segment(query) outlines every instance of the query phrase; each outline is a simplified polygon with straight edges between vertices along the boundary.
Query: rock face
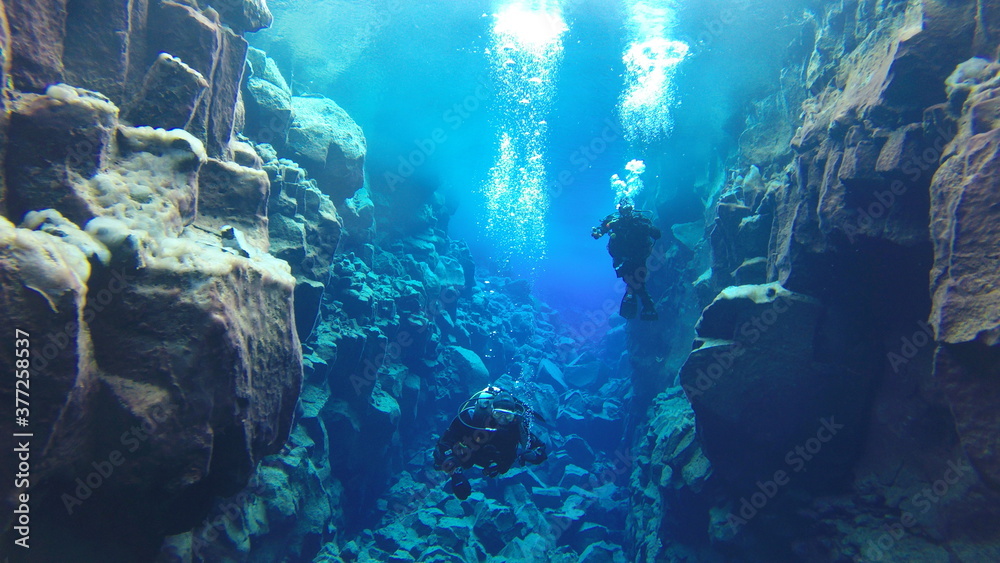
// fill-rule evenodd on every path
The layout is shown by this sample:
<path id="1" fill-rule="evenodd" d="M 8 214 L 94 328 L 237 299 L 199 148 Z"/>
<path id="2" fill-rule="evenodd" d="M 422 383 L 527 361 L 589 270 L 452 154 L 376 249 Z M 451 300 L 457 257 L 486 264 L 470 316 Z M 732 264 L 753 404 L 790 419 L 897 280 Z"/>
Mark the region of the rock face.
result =
<path id="1" fill-rule="evenodd" d="M 635 555 L 648 561 L 670 558 L 774 560 L 883 560 L 997 557 L 1000 539 L 978 523 L 998 522 L 997 424 L 990 409 L 997 399 L 998 334 L 996 209 L 997 51 L 984 37 L 996 37 L 995 21 L 984 19 L 994 8 L 972 0 L 960 2 L 887 2 L 877 9 L 865 2 L 833 2 L 806 8 L 802 33 L 772 94 L 754 103 L 756 117 L 742 137 L 764 141 L 761 130 L 783 135 L 788 122 L 799 124 L 786 149 L 766 144 L 741 147 L 740 175 L 729 179 L 719 195 L 711 237 L 712 265 L 696 284 L 705 304 L 695 345 L 678 377 L 697 420 L 697 440 L 713 470 L 704 485 L 655 490 L 655 470 L 632 478 L 645 491 L 632 497 L 636 512 L 653 518 L 668 497 L 689 510 L 690 527 L 659 523 L 648 529 L 635 519 L 629 530 Z M 951 480 L 950 491 L 925 509 L 918 494 L 933 484 L 943 485 L 943 474 Z M 654 421 L 684 411 L 660 398 L 653 408 Z M 785 290 L 795 301 L 783 314 L 770 309 Z M 671 428 L 656 426 L 647 439 L 671 435 Z M 833 415 L 837 425 L 807 419 Z M 784 103 L 802 99 L 802 114 Z M 902 535 L 885 531 L 901 519 Z"/>
<path id="2" fill-rule="evenodd" d="M 16 90 L 43 94 L 48 86 L 63 82 L 100 93 L 122 108 L 129 124 L 184 128 L 203 141 L 210 156 L 226 156 L 233 127 L 247 48 L 246 41 L 218 19 L 220 13 L 166 0 L 123 3 L 101 0 L 47 3 L 43 9 L 30 2 L 6 2 L 5 13 L 11 29 L 10 46 L 11 76 Z M 242 23 L 232 27 L 241 31 L 266 26 L 270 16 L 262 0 L 221 2 L 224 18 Z"/>
<path id="3" fill-rule="evenodd" d="M 246 124 L 245 129 L 248 135 L 258 143 L 271 145 L 281 150 L 285 149 L 289 129 L 292 119 L 292 99 L 291 90 L 278 69 L 276 63 L 261 50 L 250 48 L 247 59 L 249 68 L 243 90 L 243 98 L 246 110 Z"/>
<path id="4" fill-rule="evenodd" d="M 15 88 L 22 91 L 41 93 L 48 86 L 62 81 L 64 41 L 67 15 L 67 0 L 59 0 L 46 6 L 46 9 L 39 9 L 36 3 L 29 0 L 18 0 L 4 3 L 5 19 L 10 26 L 10 54 L 8 58 L 11 63 L 10 74 Z"/>
<path id="5" fill-rule="evenodd" d="M 273 21 L 273 17 L 267 5 L 266 0 L 211 0 L 205 3 L 218 11 L 223 22 L 238 32 L 255 32 L 270 26 Z"/>
<path id="6" fill-rule="evenodd" d="M 43 454 L 32 490 L 42 533 L 38 550 L 55 558 L 78 542 L 89 544 L 97 561 L 148 557 L 157 550 L 164 534 L 193 526 L 204 515 L 206 494 L 233 494 L 246 483 L 261 458 L 281 447 L 288 432 L 301 378 L 301 354 L 294 330 L 291 299 L 293 282 L 286 265 L 262 253 L 249 259 L 229 254 L 219 237 L 187 227 L 197 220 L 198 168 L 204 168 L 203 183 L 210 189 L 211 167 L 198 140 L 185 133 L 122 128 L 111 120 L 117 142 L 90 181 L 73 174 L 76 184 L 66 187 L 75 199 L 45 201 L 40 205 L 78 216 L 87 233 L 52 210 L 43 222 L 30 213 L 23 228 L 5 227 L 3 254 L 6 306 L 4 325 L 31 327 L 42 346 L 32 364 L 34 383 L 49 390 L 38 395 L 38 417 L 31 420 Z M 259 217 L 253 209 L 216 205 L 206 198 L 207 219 L 219 220 L 225 211 L 233 224 L 252 226 Z M 114 472 L 97 481 L 88 474 L 109 459 Z M 11 190 L 12 196 L 38 192 L 27 178 Z M 266 174 L 258 172 L 257 191 L 266 197 Z M 126 529 L 129 542 L 113 539 Z M 37 308 L 43 302 L 52 311 L 47 314 Z M 86 203 L 86 214 L 80 215 L 79 201 Z M 43 187 L 49 179 L 35 176 Z M 13 401 L 13 388 L 3 388 Z"/>
<path id="7" fill-rule="evenodd" d="M 167 2 L 92 2 L 48 3 L 44 6 L 5 2 L 2 10 L 13 31 L 10 47 L 4 46 L 15 90 L 4 91 L 11 117 L 4 125 L 3 217 L 0 221 L 0 324 L 22 330 L 30 344 L 31 417 L 24 431 L 31 431 L 31 486 L 32 556 L 47 560 L 114 561 L 153 560 L 165 536 L 191 529 L 207 515 L 212 497 L 234 495 L 247 484 L 263 457 L 280 450 L 289 433 L 302 378 L 301 348 L 295 331 L 292 297 L 295 281 L 287 264 L 269 255 L 267 211 L 269 181 L 257 158 L 230 144 L 246 43 L 195 7 Z M 12 514 L 17 492 L 8 484 L 1 493 L 5 514 Z M 14 378 L 0 384 L 3 401 L 15 402 Z M 18 536 L 9 515 L 3 519 L 6 546 Z M 12 374 L 18 358 L 5 348 L 0 363 Z M 11 431 L 5 426 L 3 447 L 12 452 Z M 146 34 L 148 17 L 163 16 Z M 3 471 L 16 471 L 5 455 Z M 119 103 L 128 108 L 120 122 Z M 157 57 L 167 43 L 174 48 Z"/>
<path id="8" fill-rule="evenodd" d="M 783 468 L 787 453 L 814 436 L 831 420 L 841 427 L 836 433 L 837 441 L 826 447 L 821 460 L 817 461 L 809 477 L 820 481 L 841 478 L 850 466 L 851 457 L 864 420 L 862 407 L 850 399 L 865 392 L 866 380 L 847 366 L 823 358 L 815 343 L 822 338 L 822 305 L 814 299 L 787 291 L 778 284 L 726 288 L 705 310 L 697 327 L 700 346 L 690 354 L 680 373 L 680 381 L 699 420 L 699 436 L 716 469 L 725 478 L 747 474 L 765 474 Z"/>
<path id="9" fill-rule="evenodd" d="M 935 254 L 931 275 L 932 306 L 930 322 L 940 343 L 935 360 L 935 373 L 942 381 L 963 447 L 976 468 L 992 486 L 1000 487 L 1000 459 L 998 455 L 997 420 L 988 409 L 1000 391 L 996 383 L 1000 361 L 1000 298 L 996 290 L 1000 277 L 1000 262 L 995 258 L 1000 236 L 995 213 L 1000 206 L 1000 185 L 997 178 L 997 151 L 1000 146 L 1000 65 L 975 57 L 959 66 L 948 80 L 951 117 L 957 121 L 959 132 L 945 150 L 942 163 L 931 184 L 931 225 Z"/>
<path id="10" fill-rule="evenodd" d="M 101 95 L 64 86 L 55 86 L 48 89 L 49 95 L 25 94 L 14 100 L 8 131 L 10 145 L 7 155 L 7 206 L 10 217 L 19 222 L 27 211 L 51 208 L 59 209 L 68 219 L 84 224 L 95 215 L 86 197 L 77 186 L 79 178 L 90 178 L 106 164 L 117 120 L 118 109 L 106 98 Z"/>
<path id="11" fill-rule="evenodd" d="M 292 97 L 293 120 L 288 133 L 288 146 L 294 156 L 317 181 L 321 190 L 338 203 L 343 199 L 351 197 L 364 183 L 363 167 L 367 146 L 362 132 L 346 112 L 331 100 L 323 98 Z"/>

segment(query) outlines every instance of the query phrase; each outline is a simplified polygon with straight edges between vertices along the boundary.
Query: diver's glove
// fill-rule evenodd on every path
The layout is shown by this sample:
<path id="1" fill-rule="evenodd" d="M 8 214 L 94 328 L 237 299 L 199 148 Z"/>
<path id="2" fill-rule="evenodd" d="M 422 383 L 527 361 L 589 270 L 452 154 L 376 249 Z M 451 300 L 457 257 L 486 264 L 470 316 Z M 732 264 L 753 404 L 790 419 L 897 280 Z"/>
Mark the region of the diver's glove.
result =
<path id="1" fill-rule="evenodd" d="M 602 235 L 601 231 L 597 227 L 593 227 L 591 236 L 596 240 L 596 239 L 600 239 Z"/>
<path id="2" fill-rule="evenodd" d="M 501 471 L 500 470 L 500 465 L 494 462 L 490 466 L 483 468 L 483 474 L 487 477 L 493 478 L 499 475 Z"/>
<path id="3" fill-rule="evenodd" d="M 522 466 L 526 463 L 536 464 L 534 465 L 540 464 L 547 459 L 547 449 L 545 443 L 541 441 L 538 437 L 533 434 L 530 435 L 529 444 L 530 448 L 521 453 L 518 458 Z"/>

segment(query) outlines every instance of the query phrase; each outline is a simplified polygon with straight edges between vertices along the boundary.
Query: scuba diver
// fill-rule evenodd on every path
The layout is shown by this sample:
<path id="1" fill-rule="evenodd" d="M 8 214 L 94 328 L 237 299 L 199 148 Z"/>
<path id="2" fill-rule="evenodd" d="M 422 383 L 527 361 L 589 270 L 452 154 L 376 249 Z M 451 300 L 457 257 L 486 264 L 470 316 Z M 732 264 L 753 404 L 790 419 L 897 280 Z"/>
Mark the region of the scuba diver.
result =
<path id="1" fill-rule="evenodd" d="M 451 474 L 452 493 L 460 500 L 465 500 L 471 494 L 471 486 L 462 471 L 475 466 L 481 466 L 486 477 L 495 477 L 508 471 L 514 462 L 540 464 L 547 458 L 546 445 L 529 429 L 530 418 L 538 416 L 528 406 L 508 392 L 492 384 L 469 398 L 461 407 L 458 414 L 437 444 L 433 453 L 435 468 Z M 518 455 L 518 449 L 522 444 L 525 449 Z"/>
<path id="2" fill-rule="evenodd" d="M 645 320 L 656 320 L 658 316 L 654 304 L 645 287 L 646 269 L 646 262 L 652 251 L 653 241 L 661 238 L 661 231 L 653 225 L 651 220 L 643 216 L 641 211 L 636 211 L 628 198 L 621 198 L 617 208 L 617 214 L 611 214 L 604 219 L 599 226 L 592 229 L 592 236 L 595 240 L 610 232 L 608 247 L 617 276 L 625 281 L 627 287 L 620 306 L 619 314 L 626 319 L 634 318 L 637 311 L 636 295 L 642 301 L 643 307 L 640 319 Z"/>

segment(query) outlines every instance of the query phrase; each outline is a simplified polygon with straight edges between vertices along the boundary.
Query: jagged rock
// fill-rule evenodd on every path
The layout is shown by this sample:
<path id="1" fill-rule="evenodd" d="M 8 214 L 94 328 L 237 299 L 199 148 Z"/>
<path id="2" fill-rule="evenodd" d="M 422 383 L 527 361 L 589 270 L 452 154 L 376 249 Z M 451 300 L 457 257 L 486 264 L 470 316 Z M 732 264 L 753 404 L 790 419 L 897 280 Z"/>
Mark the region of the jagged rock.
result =
<path id="1" fill-rule="evenodd" d="M 737 285 L 754 285 L 766 283 L 767 271 L 767 259 L 763 257 L 755 257 L 744 261 L 732 274 L 734 280 Z"/>
<path id="2" fill-rule="evenodd" d="M 541 378 L 545 378 L 550 379 L 560 385 L 562 389 L 569 389 L 565 381 L 564 381 L 562 372 L 556 364 L 550 360 L 544 359 L 539 363 L 538 370 L 538 376 Z"/>
<path id="3" fill-rule="evenodd" d="M 322 283 L 311 280 L 305 279 L 297 282 L 294 296 L 296 327 L 298 334 L 303 341 L 307 340 L 317 320 L 319 314 L 325 287 Z"/>
<path id="4" fill-rule="evenodd" d="M 438 540 L 442 546 L 454 551 L 460 551 L 465 544 L 468 543 L 472 532 L 469 522 L 462 518 L 444 516 L 438 520 L 436 533 Z"/>
<path id="5" fill-rule="evenodd" d="M 983 76 L 987 83 L 972 86 L 959 121 L 959 132 L 947 150 L 947 157 L 935 175 L 931 188 L 932 208 L 931 219 L 935 256 L 931 277 L 933 304 L 931 318 L 938 340 L 953 344 L 972 341 L 981 338 L 995 346 L 1000 328 L 1000 298 L 993 289 L 1000 278 L 1000 267 L 990 255 L 1000 242 L 1000 233 L 993 210 L 1000 204 L 1000 193 L 995 175 L 998 167 L 995 158 L 1000 150 L 1000 114 L 996 109 L 996 101 L 1000 91 L 1000 83 L 995 70 Z"/>
<path id="6" fill-rule="evenodd" d="M 81 225 L 94 216 L 91 203 L 78 187 L 79 180 L 90 178 L 106 165 L 119 110 L 106 98 L 95 93 L 60 85 L 49 87 L 46 95 L 26 94 L 14 99 L 8 131 L 7 175 L 8 213 L 18 220 L 28 211 L 51 208 L 59 210 L 64 216 Z"/>
<path id="7" fill-rule="evenodd" d="M 460 381 L 464 381 L 467 386 L 468 396 L 484 388 L 490 382 L 489 372 L 479 355 L 470 350 L 456 346 L 452 346 L 447 348 L 445 353 L 453 368 L 460 376 Z"/>
<path id="8" fill-rule="evenodd" d="M 513 509 L 505 506 L 489 503 L 479 513 L 475 524 L 472 529 L 488 553 L 496 555 L 514 538 L 520 536 L 523 526 L 518 520 Z"/>
<path id="9" fill-rule="evenodd" d="M 376 227 L 375 212 L 375 207 L 366 190 L 362 188 L 344 202 L 342 209 L 341 218 L 344 224 L 346 234 L 352 242 L 358 245 L 370 244 L 374 239 Z M 451 273 L 443 268 L 440 262 L 435 269 L 442 277 L 447 276 Z"/>
<path id="10" fill-rule="evenodd" d="M 48 384 L 53 391 L 71 385 L 39 407 L 38 423 L 52 407 L 63 413 L 46 428 L 35 427 L 36 435 L 48 435 L 44 468 L 32 485 L 40 497 L 33 513 L 42 528 L 40 557 L 56 560 L 78 557 L 63 552 L 81 541 L 91 542 L 88 556 L 100 560 L 151 559 L 164 535 L 190 529 L 205 515 L 211 495 L 231 495 L 244 486 L 260 458 L 279 449 L 288 433 L 302 375 L 301 352 L 292 324 L 292 278 L 286 265 L 260 253 L 248 259 L 223 252 L 223 239 L 187 227 L 197 218 L 198 170 L 206 159 L 201 143 L 186 132 L 117 127 L 115 106 L 102 97 L 62 86 L 50 88 L 47 96 L 22 96 L 13 124 L 18 140 L 18 166 L 7 170 L 22 210 L 52 207 L 65 212 L 66 220 L 53 210 L 28 215 L 26 224 L 56 235 L 93 255 L 89 276 L 76 276 L 87 288 L 76 304 L 76 322 L 66 321 L 48 368 L 61 370 Z M 52 247 L 43 256 L 25 249 L 24 240 L 45 240 L 40 232 L 27 239 L 17 231 L 15 238 L 3 237 L 20 260 L 32 258 L 33 266 L 18 273 L 4 293 L 32 304 L 39 298 L 18 291 L 15 281 L 48 295 L 53 307 L 68 309 L 64 287 L 84 254 Z M 221 221 L 227 209 L 207 188 L 204 208 Z M 258 177 L 258 187 L 267 185 L 262 172 L 236 166 L 231 171 Z M 114 473 L 90 478 L 95 463 L 107 463 Z M 64 356 L 67 350 L 78 356 L 70 364 Z M 130 539 L 124 543 L 112 537 L 120 532 Z M 263 194 L 258 193 L 257 205 L 263 209 Z M 37 310 L 37 323 L 47 317 Z M 23 310 L 11 303 L 11 313 Z"/>
<path id="11" fill-rule="evenodd" d="M 220 28 L 221 48 L 211 82 L 211 104 L 208 116 L 208 123 L 206 149 L 210 156 L 228 158 L 230 154 L 229 147 L 234 131 L 237 107 L 248 45 L 246 40 L 234 34 L 227 28 Z"/>
<path id="12" fill-rule="evenodd" d="M 1000 152 L 1000 111 L 996 102 L 1000 93 L 997 65 L 981 65 L 980 72 L 970 72 L 967 64 L 959 67 L 949 80 L 951 87 L 967 90 L 962 112 L 958 119 L 959 131 L 946 151 L 947 157 L 935 175 L 931 188 L 931 226 L 934 244 L 934 262 L 931 274 L 932 307 L 930 321 L 939 344 L 935 358 L 934 374 L 942 383 L 964 449 L 983 477 L 995 487 L 1000 487 L 1000 470 L 995 419 L 988 411 L 1000 392 L 995 384 L 1000 346 L 1000 299 L 995 288 L 1000 281 L 1000 267 L 995 256 L 1000 239 L 995 210 L 1000 204 L 997 157 Z"/>
<path id="13" fill-rule="evenodd" d="M 942 343 L 935 354 L 934 376 L 941 380 L 942 387 L 951 409 L 962 445 L 973 465 L 986 482 L 1000 491 L 1000 452 L 997 447 L 999 424 L 990 407 L 1000 400 L 1000 386 L 997 382 L 1000 377 L 1000 347 L 979 342 L 958 344 Z"/>
<path id="14" fill-rule="evenodd" d="M 340 246 L 343 228 L 336 208 L 328 196 L 317 189 L 314 182 L 307 179 L 304 171 L 289 161 L 272 160 L 265 165 L 272 187 L 268 203 L 269 211 L 269 232 L 274 255 L 289 262 L 295 275 L 323 283 L 327 281 L 329 267 L 337 250 Z"/>
<path id="15" fill-rule="evenodd" d="M 815 299 L 787 291 L 778 284 L 727 288 L 704 312 L 697 328 L 701 346 L 691 352 L 680 373 L 680 380 L 699 420 L 699 436 L 713 465 L 728 476 L 772 473 L 785 465 L 784 454 L 813 436 L 822 425 L 821 418 L 834 417 L 845 426 L 833 444 L 824 446 L 824 459 L 835 461 L 816 465 L 813 476 L 828 471 L 835 476 L 849 468 L 849 459 L 837 459 L 833 450 L 843 453 L 852 449 L 853 438 L 860 430 L 861 405 L 846 397 L 856 397 L 863 380 L 844 365 L 824 365 L 817 357 L 814 347 L 823 309 Z"/>
<path id="16" fill-rule="evenodd" d="M 334 102 L 326 98 L 292 97 L 293 120 L 288 135 L 288 146 L 296 160 L 318 181 L 319 187 L 337 203 L 353 195 L 364 183 L 363 165 L 367 149 L 366 141 L 361 130 L 345 111 Z"/>
<path id="17" fill-rule="evenodd" d="M 207 15 L 187 5 L 169 0 L 164 0 L 151 6 L 150 17 L 156 24 L 149 27 L 149 48 L 151 53 L 167 53 L 180 60 L 207 80 L 211 84 L 214 80 L 214 71 L 222 41 L 218 23 Z"/>
<path id="18" fill-rule="evenodd" d="M 394 523 L 377 530 L 375 534 L 377 545 L 385 551 L 391 553 L 399 549 L 408 551 L 421 549 L 425 541 L 418 537 L 416 532 L 398 522 Z"/>
<path id="19" fill-rule="evenodd" d="M 265 0 L 207 0 L 207 4 L 218 11 L 223 22 L 239 33 L 256 32 L 268 27 L 272 24 L 273 18 Z"/>
<path id="20" fill-rule="evenodd" d="M 532 311 L 516 311 L 511 314 L 509 318 L 510 326 L 510 334 L 520 343 L 524 343 L 533 336 L 535 331 L 534 320 L 534 315 Z"/>
<path id="21" fill-rule="evenodd" d="M 229 144 L 232 136 L 238 98 L 248 46 L 246 41 L 221 24 L 216 13 L 210 11 L 202 13 L 190 7 L 168 0 L 157 3 L 152 17 L 158 25 L 150 26 L 149 43 L 151 51 L 169 53 L 196 71 L 209 82 L 209 91 L 203 96 L 186 128 L 193 135 L 203 141 L 209 156 L 217 158 L 227 157 Z"/>
<path id="22" fill-rule="evenodd" d="M 695 221 L 695 222 L 680 224 L 675 224 L 671 226 L 671 231 L 674 237 L 690 250 L 695 251 L 703 242 L 705 238 L 705 225 L 704 221 Z"/>
<path id="23" fill-rule="evenodd" d="M 166 53 L 161 53 L 147 72 L 140 89 L 126 109 L 123 119 L 133 125 L 168 129 L 185 128 L 190 122 L 209 85 L 203 75 L 187 65 L 181 60 Z"/>
<path id="24" fill-rule="evenodd" d="M 580 556 L 576 563 L 625 563 L 626 559 L 624 554 L 620 547 L 606 542 L 602 542 L 591 544 Z"/>
<path id="25" fill-rule="evenodd" d="M 292 118 L 291 90 L 280 73 L 275 62 L 262 51 L 251 47 L 247 55 L 247 62 L 250 68 L 243 92 L 246 114 L 246 124 L 245 133 L 256 142 L 270 144 L 281 148 L 285 145 Z"/>
<path id="26" fill-rule="evenodd" d="M 589 362 L 589 363 L 574 365 L 569 365 L 564 368 L 563 377 L 567 385 L 571 388 L 579 389 L 588 387 L 598 380 L 602 366 L 600 362 Z"/>
<path id="27" fill-rule="evenodd" d="M 3 3 L 7 19 L 10 23 L 10 74 L 15 88 L 24 92 L 43 93 L 49 85 L 63 82 L 63 53 L 67 14 L 67 0 L 56 0 L 40 6 L 35 0 L 9 0 Z"/>
<path id="28" fill-rule="evenodd" d="M 239 227 L 246 235 L 248 240 L 258 251 L 267 252 L 269 248 L 267 205 L 270 186 L 267 173 L 263 171 L 209 158 L 200 169 L 198 177 L 199 190 L 198 195 L 198 225 L 216 231 L 227 225 Z"/>
<path id="29" fill-rule="evenodd" d="M 148 0 L 125 2 L 114 0 L 75 0 L 67 3 L 67 13 L 62 61 L 65 67 L 65 81 L 76 86 L 100 92 L 120 106 L 127 102 L 131 93 L 141 78 L 148 62 L 156 53 L 146 53 L 147 9 Z"/>
<path id="30" fill-rule="evenodd" d="M 30 367 L 27 372 L 33 398 L 30 421 L 34 444 L 40 447 L 50 443 L 54 429 L 63 407 L 75 386 L 85 384 L 95 376 L 91 367 L 79 371 L 76 366 L 88 366 L 92 355 L 90 340 L 78 330 L 85 316 L 87 284 L 92 270 L 86 256 L 77 246 L 47 233 L 17 228 L 0 216 L 0 319 L 18 341 L 17 349 L 29 349 Z M 0 383 L 0 396 L 11 404 L 15 403 L 15 380 L 24 378 L 19 365 L 16 379 L 14 341 L 0 360 L 4 366 L 9 366 L 13 376 Z M 4 530 L 11 523 L 13 490 L 7 483 L 0 494 L 6 514 L 2 521 Z M 11 452 L 14 447 L 10 433 L 5 433 L 0 441 Z M 16 473 L 14 457 L 5 457 L 4 469 Z M 120 280 L 114 288 L 120 290 Z"/>
<path id="31" fill-rule="evenodd" d="M 522 538 L 515 538 L 499 553 L 499 558 L 505 561 L 516 562 L 525 561 L 537 561 L 547 559 L 545 535 L 533 532 Z"/>

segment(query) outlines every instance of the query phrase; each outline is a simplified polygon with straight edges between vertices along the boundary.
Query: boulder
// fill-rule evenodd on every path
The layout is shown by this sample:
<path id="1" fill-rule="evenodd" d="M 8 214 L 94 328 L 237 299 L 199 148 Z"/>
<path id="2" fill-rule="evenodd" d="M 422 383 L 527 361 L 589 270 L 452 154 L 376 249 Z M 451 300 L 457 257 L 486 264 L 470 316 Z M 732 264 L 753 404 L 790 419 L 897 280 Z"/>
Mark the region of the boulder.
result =
<path id="1" fill-rule="evenodd" d="M 590 545 L 584 550 L 577 561 L 577 563 L 626 563 L 626 558 L 620 546 L 602 541 Z"/>
<path id="2" fill-rule="evenodd" d="M 251 47 L 248 51 L 247 58 L 249 69 L 243 90 L 246 118 L 245 134 L 258 143 L 266 143 L 283 149 L 287 140 L 288 131 L 292 120 L 291 90 L 278 69 L 277 64 L 262 51 Z"/>
<path id="3" fill-rule="evenodd" d="M 580 389 L 585 388 L 597 382 L 601 371 L 601 366 L 600 362 L 595 361 L 583 364 L 569 365 L 564 368 L 563 373 L 563 378 L 569 388 Z"/>
<path id="4" fill-rule="evenodd" d="M 489 372 L 480 356 L 473 351 L 457 346 L 448 346 L 445 351 L 445 355 L 462 382 L 466 384 L 469 396 L 485 387 L 490 382 Z"/>
<path id="5" fill-rule="evenodd" d="M 367 149 L 366 141 L 360 128 L 341 107 L 328 98 L 292 97 L 293 120 L 288 135 L 288 148 L 293 159 L 302 164 L 317 181 L 320 189 L 337 203 L 351 196 L 364 185 L 363 165 Z"/>
<path id="6" fill-rule="evenodd" d="M 500 553 L 514 538 L 519 537 L 524 530 L 523 524 L 519 522 L 513 508 L 488 502 L 479 513 L 472 529 L 488 553 L 495 555 Z"/>
<path id="7" fill-rule="evenodd" d="M 680 379 L 699 421 L 698 434 L 713 465 L 728 478 L 746 479 L 738 476 L 771 473 L 785 465 L 785 454 L 814 435 L 823 425 L 821 419 L 833 417 L 845 427 L 832 445 L 825 445 L 822 453 L 827 463 L 813 464 L 818 468 L 812 474 L 842 475 L 851 465 L 845 453 L 852 450 L 860 428 L 863 406 L 855 397 L 864 384 L 859 375 L 845 366 L 820 362 L 815 347 L 824 308 L 816 299 L 790 292 L 777 284 L 726 288 L 705 310 L 697 326 L 699 341 L 680 371 Z M 705 466 L 691 469 L 695 473 L 705 473 Z"/>
<path id="8" fill-rule="evenodd" d="M 544 381 L 549 380 L 559 384 L 562 389 L 568 389 L 568 386 L 563 377 L 562 370 L 553 361 L 546 359 L 544 359 L 539 362 L 538 369 L 538 378 Z"/>
<path id="9" fill-rule="evenodd" d="M 230 27 L 238 33 L 256 32 L 269 27 L 273 21 L 273 17 L 267 5 L 266 0 L 207 0 L 207 4 L 217 10 L 223 23 Z"/>

